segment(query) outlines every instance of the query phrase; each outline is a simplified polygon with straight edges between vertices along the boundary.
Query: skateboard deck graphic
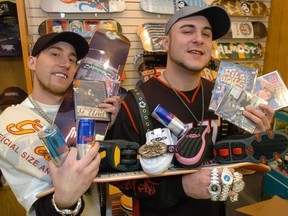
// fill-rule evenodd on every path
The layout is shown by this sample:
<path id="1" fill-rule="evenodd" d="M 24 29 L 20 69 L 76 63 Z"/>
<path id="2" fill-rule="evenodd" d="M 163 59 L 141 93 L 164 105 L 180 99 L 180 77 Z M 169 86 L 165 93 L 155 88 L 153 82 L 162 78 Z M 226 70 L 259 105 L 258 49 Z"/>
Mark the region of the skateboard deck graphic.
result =
<path id="1" fill-rule="evenodd" d="M 42 0 L 40 5 L 41 9 L 45 11 L 45 12 L 76 13 L 106 13 L 121 12 L 125 10 L 126 6 L 125 0 Z"/>
<path id="2" fill-rule="evenodd" d="M 141 9 L 146 12 L 152 13 L 163 14 L 173 14 L 178 10 L 185 6 L 192 6 L 206 7 L 207 5 L 204 0 L 187 0 L 183 1 L 177 0 L 141 0 L 140 5 Z"/>
<path id="3" fill-rule="evenodd" d="M 221 38 L 230 39 L 230 38 L 241 39 L 256 39 L 265 38 L 267 34 L 267 29 L 264 23 L 256 21 L 254 22 L 250 22 L 246 21 L 242 22 L 233 22 L 232 20 L 230 31 L 225 35 Z"/>
<path id="4" fill-rule="evenodd" d="M 169 169 L 160 174 L 154 175 L 149 175 L 142 171 L 127 172 L 103 173 L 99 173 L 96 177 L 93 182 L 95 183 L 112 182 L 118 181 L 133 180 L 147 178 L 162 177 L 167 176 L 180 175 L 191 174 L 196 172 L 200 170 L 200 166 L 199 168 L 189 169 L 182 169 L 184 168 L 179 169 L 175 168 L 173 169 Z M 260 172 L 270 172 L 271 168 L 269 166 L 260 163 L 242 162 L 243 163 L 225 164 L 219 164 L 211 165 L 203 167 L 201 168 L 204 169 L 210 169 L 213 167 L 228 167 L 236 169 L 240 168 Z M 48 190 L 41 193 L 37 195 L 37 198 L 40 198 L 54 192 L 54 188 L 52 188 Z"/>
<path id="5" fill-rule="evenodd" d="M 263 56 L 263 52 L 262 47 L 260 43 L 246 42 L 236 43 L 238 42 L 215 42 L 214 40 L 213 45 L 212 57 L 218 59 L 249 59 L 260 58 Z"/>
<path id="6" fill-rule="evenodd" d="M 76 80 L 96 80 L 105 82 L 106 89 L 108 98 L 110 96 L 117 95 L 120 87 L 120 79 L 127 59 L 130 46 L 130 41 L 125 36 L 118 32 L 101 29 L 95 32 L 90 42 L 88 54 L 82 59 L 75 77 Z M 76 124 L 76 120 L 73 89 L 72 84 L 66 94 L 61 104 L 55 119 L 55 123 L 59 128 L 69 147 L 75 145 L 76 141 L 76 135 L 77 133 L 75 128 Z M 96 131 L 95 138 L 98 140 L 104 140 L 109 125 L 109 121 L 96 121 L 95 125 Z"/>
<path id="7" fill-rule="evenodd" d="M 257 17 L 268 16 L 269 14 L 268 8 L 266 4 L 264 2 L 255 0 L 248 1 L 244 0 L 205 0 L 206 3 L 210 5 L 215 5 L 223 7 L 227 12 L 230 16 L 248 16 Z"/>
<path id="8" fill-rule="evenodd" d="M 104 29 L 113 31 L 122 32 L 122 28 L 120 24 L 116 21 L 112 19 L 49 19 L 44 21 L 39 25 L 38 30 L 40 36 L 50 33 L 55 32 L 71 31 L 79 34 L 83 37 L 89 39 L 93 36 L 94 32 L 100 29 Z"/>

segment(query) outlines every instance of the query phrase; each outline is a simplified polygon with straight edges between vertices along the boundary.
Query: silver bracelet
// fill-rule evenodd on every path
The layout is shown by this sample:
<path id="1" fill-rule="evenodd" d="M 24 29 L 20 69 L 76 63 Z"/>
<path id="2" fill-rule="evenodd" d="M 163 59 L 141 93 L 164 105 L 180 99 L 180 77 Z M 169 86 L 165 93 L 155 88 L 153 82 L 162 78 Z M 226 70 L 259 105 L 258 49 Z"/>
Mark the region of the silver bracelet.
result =
<path id="1" fill-rule="evenodd" d="M 54 196 L 55 198 L 55 193 L 54 193 L 52 198 L 52 202 L 53 206 L 58 213 L 63 216 L 67 215 L 71 215 L 74 216 L 78 214 L 80 210 L 82 205 L 82 201 L 80 197 L 79 199 L 76 206 L 74 210 L 68 209 L 59 209 L 56 204 L 55 201 Z"/>

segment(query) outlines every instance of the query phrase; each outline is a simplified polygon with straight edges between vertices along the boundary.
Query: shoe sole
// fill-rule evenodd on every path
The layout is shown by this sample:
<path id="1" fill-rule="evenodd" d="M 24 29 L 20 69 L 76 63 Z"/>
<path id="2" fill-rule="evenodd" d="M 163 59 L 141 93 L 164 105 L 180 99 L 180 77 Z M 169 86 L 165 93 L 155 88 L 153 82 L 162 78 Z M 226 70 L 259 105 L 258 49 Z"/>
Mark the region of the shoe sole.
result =
<path id="1" fill-rule="evenodd" d="M 223 163 L 249 162 L 261 163 L 265 164 L 273 161 L 278 159 L 284 155 L 288 150 L 288 136 L 284 132 L 278 131 L 267 131 L 252 135 L 248 137 L 246 135 L 242 136 L 238 136 L 237 139 L 229 139 L 220 141 L 215 144 L 214 149 L 215 158 L 218 162 Z"/>

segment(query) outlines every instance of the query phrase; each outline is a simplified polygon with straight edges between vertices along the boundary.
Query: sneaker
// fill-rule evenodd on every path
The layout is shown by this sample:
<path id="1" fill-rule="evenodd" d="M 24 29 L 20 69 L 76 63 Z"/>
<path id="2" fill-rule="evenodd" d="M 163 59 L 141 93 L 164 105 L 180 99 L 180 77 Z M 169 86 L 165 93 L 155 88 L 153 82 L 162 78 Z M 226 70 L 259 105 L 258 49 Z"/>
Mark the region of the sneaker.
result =
<path id="1" fill-rule="evenodd" d="M 230 136 L 225 139 L 220 141 L 215 144 L 214 149 L 215 159 L 220 163 L 227 163 L 250 162 L 261 163 L 265 164 L 275 160 L 284 155 L 288 150 L 288 137 L 286 133 L 279 131 L 266 131 L 261 133 L 251 134 L 247 134 L 236 136 Z"/>

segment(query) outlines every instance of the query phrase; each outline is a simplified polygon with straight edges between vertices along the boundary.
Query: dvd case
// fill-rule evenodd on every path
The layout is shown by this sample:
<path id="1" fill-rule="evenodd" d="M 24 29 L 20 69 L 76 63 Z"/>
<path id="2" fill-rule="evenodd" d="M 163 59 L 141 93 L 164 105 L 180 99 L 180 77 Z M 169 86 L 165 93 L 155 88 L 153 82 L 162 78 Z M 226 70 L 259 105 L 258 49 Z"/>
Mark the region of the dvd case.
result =
<path id="1" fill-rule="evenodd" d="M 247 91 L 252 92 L 254 88 L 254 84 L 255 85 L 258 72 L 258 69 L 226 61 L 221 61 L 219 67 L 213 91 L 212 90 L 212 95 L 209 106 L 209 110 L 214 111 L 215 111 L 222 99 L 225 93 L 230 86 L 230 85 L 234 85 L 239 87 Z"/>
<path id="2" fill-rule="evenodd" d="M 269 106 L 271 106 L 274 110 L 278 110 L 287 106 L 288 106 L 288 91 L 280 75 L 277 70 L 261 76 L 257 78 L 254 91 L 254 94 L 263 99 L 267 101 Z"/>
<path id="3" fill-rule="evenodd" d="M 256 125 L 250 120 L 243 115 L 243 112 L 248 105 L 253 107 L 258 108 L 259 104 L 267 104 L 268 102 L 245 90 L 237 86 L 233 85 L 231 85 L 227 91 L 226 91 L 222 100 L 219 105 L 215 111 L 215 114 L 237 126 L 251 133 L 253 133 L 256 127 Z"/>
<path id="4" fill-rule="evenodd" d="M 100 102 L 101 104 L 105 98 L 107 98 L 106 86 L 104 81 L 94 80 L 74 80 L 73 83 L 74 98 L 75 108 L 76 119 L 85 118 L 90 118 L 95 120 L 104 121 L 110 121 L 110 114 L 106 112 L 101 108 L 99 106 Z"/>

